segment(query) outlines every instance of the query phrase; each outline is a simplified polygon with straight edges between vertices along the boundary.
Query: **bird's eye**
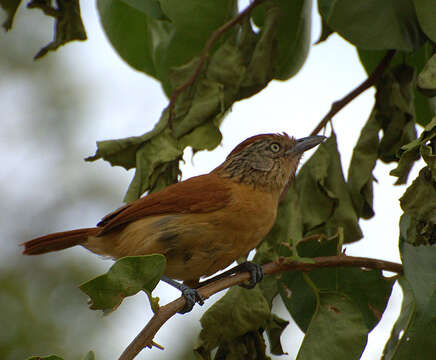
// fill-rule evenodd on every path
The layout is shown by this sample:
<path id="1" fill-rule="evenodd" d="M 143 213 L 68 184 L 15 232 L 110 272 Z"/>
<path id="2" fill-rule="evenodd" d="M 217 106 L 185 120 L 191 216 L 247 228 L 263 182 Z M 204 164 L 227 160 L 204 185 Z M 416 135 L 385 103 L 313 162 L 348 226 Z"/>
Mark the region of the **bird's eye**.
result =
<path id="1" fill-rule="evenodd" d="M 279 152 L 281 148 L 281 146 L 277 143 L 272 143 L 270 146 L 270 150 L 275 153 Z"/>

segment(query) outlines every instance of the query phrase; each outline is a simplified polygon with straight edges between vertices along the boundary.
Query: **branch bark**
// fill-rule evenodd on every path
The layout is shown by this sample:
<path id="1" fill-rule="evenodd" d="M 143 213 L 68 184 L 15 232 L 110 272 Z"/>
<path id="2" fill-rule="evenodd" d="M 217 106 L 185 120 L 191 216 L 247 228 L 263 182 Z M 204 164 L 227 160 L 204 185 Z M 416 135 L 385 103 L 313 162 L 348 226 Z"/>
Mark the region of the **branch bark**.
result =
<path id="1" fill-rule="evenodd" d="M 403 269 L 401 264 L 369 258 L 340 255 L 339 256 L 321 257 L 313 258 L 313 263 L 293 261 L 283 258 L 278 259 L 278 261 L 269 263 L 262 266 L 265 274 L 268 275 L 289 271 L 310 271 L 317 268 L 340 267 L 356 267 L 389 271 L 397 273 L 402 273 Z M 185 306 L 186 299 L 182 296 L 177 299 L 160 308 L 143 329 L 129 345 L 121 355 L 119 360 L 130 360 L 135 358 L 143 348 L 154 346 L 153 339 L 158 330 L 173 316 Z M 243 283 L 251 278 L 248 272 L 233 275 L 216 281 L 199 288 L 199 293 L 206 299 L 218 292 L 225 289 Z"/>
<path id="2" fill-rule="evenodd" d="M 386 69 L 389 65 L 397 50 L 389 50 L 379 63 L 375 69 L 366 80 L 344 97 L 343 98 L 332 103 L 331 109 L 324 117 L 311 133 L 311 135 L 317 135 L 337 113 L 349 103 L 366 90 L 376 84 Z"/>

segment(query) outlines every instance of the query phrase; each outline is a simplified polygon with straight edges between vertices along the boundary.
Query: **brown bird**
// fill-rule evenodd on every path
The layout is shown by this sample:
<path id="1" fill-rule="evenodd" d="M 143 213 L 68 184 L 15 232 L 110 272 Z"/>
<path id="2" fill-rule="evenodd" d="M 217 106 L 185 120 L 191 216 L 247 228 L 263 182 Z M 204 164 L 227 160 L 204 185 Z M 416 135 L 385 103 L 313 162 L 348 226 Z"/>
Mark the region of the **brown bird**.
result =
<path id="1" fill-rule="evenodd" d="M 322 136 L 311 136 L 297 140 L 285 134 L 261 134 L 246 139 L 233 150 L 222 164 L 208 174 L 199 176 L 171 185 L 159 192 L 150 194 L 118 209 L 104 217 L 94 228 L 86 228 L 50 234 L 25 242 L 23 254 L 36 255 L 80 245 L 97 254 L 116 258 L 157 253 L 165 255 L 167 264 L 162 280 L 178 288 L 187 297 L 187 306 L 183 312 L 189 311 L 196 302 L 202 303 L 202 299 L 193 287 L 198 286 L 200 277 L 209 276 L 225 268 L 257 246 L 270 230 L 274 223 L 281 194 L 294 178 L 302 153 L 321 143 L 326 138 Z M 236 268 L 250 271 L 252 278 L 251 287 L 264 276 L 259 265 L 247 262 Z M 183 280 L 183 285 L 172 279 Z"/>

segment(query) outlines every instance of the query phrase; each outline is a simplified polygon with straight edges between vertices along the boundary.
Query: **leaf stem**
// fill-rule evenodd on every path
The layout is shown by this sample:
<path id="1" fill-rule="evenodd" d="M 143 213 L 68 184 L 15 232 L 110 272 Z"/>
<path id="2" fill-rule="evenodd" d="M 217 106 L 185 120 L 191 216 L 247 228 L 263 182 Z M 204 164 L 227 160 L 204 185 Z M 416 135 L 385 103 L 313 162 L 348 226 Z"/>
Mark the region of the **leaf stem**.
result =
<path id="1" fill-rule="evenodd" d="M 396 53 L 396 50 L 388 50 L 386 54 L 379 63 L 373 72 L 369 75 L 367 79 L 343 98 L 332 103 L 330 111 L 328 112 L 315 128 L 310 135 L 314 135 L 318 134 L 337 113 L 341 110 L 349 103 L 366 90 L 375 85 L 389 65 L 392 59 Z"/>
<path id="2" fill-rule="evenodd" d="M 402 273 L 403 269 L 401 264 L 391 262 L 377 259 L 341 255 L 335 256 L 313 258 L 314 263 L 309 263 L 294 261 L 284 258 L 280 258 L 274 262 L 268 263 L 262 266 L 264 273 L 269 275 L 289 271 L 301 271 L 306 272 L 318 268 L 341 267 L 356 267 L 380 270 L 385 270 L 397 273 Z M 186 302 L 185 298 L 182 296 L 177 299 L 159 308 L 159 309 L 143 329 L 128 346 L 118 360 L 130 360 L 135 358 L 143 348 L 153 346 L 153 338 L 160 328 L 173 316 L 184 307 Z M 243 272 L 220 279 L 214 282 L 201 287 L 198 290 L 201 295 L 205 299 L 222 290 L 239 284 L 250 279 L 250 274 L 247 272 Z"/>

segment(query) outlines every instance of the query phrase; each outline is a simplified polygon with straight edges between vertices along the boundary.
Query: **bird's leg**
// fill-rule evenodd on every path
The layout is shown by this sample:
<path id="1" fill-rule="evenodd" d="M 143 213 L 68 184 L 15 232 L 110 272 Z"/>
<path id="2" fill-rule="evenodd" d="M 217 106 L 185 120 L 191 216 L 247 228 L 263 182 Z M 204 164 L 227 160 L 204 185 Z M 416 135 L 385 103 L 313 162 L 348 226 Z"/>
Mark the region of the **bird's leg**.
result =
<path id="1" fill-rule="evenodd" d="M 174 287 L 180 291 L 186 300 L 186 306 L 178 313 L 183 314 L 191 311 L 197 301 L 200 305 L 204 305 L 204 301 L 203 297 L 199 294 L 197 290 L 190 287 L 182 283 L 180 283 L 164 275 L 161 278 L 161 280 Z"/>
<path id="2" fill-rule="evenodd" d="M 263 279 L 264 275 L 263 269 L 262 269 L 261 265 L 252 262 L 246 261 L 214 277 L 204 281 L 200 283 L 197 288 L 211 283 L 218 280 L 237 273 L 246 271 L 249 272 L 251 277 L 248 284 L 240 284 L 240 286 L 246 288 L 251 289 L 259 282 Z"/>

